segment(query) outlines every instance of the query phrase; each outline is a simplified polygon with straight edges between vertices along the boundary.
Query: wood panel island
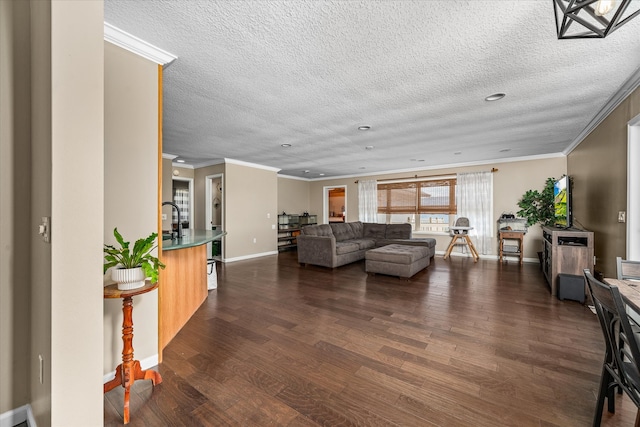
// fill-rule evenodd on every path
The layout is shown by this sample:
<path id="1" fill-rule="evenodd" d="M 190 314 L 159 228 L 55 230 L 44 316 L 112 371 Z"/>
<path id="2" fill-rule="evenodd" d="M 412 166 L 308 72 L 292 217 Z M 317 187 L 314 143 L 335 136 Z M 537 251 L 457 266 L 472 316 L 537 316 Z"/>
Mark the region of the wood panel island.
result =
<path id="1" fill-rule="evenodd" d="M 159 361 L 162 361 L 162 351 L 172 339 L 187 322 L 208 296 L 207 283 L 207 243 L 219 240 L 227 233 L 221 230 L 185 230 L 182 238 L 162 241 L 162 262 L 166 265 L 166 269 L 160 269 L 158 302 L 159 306 Z"/>

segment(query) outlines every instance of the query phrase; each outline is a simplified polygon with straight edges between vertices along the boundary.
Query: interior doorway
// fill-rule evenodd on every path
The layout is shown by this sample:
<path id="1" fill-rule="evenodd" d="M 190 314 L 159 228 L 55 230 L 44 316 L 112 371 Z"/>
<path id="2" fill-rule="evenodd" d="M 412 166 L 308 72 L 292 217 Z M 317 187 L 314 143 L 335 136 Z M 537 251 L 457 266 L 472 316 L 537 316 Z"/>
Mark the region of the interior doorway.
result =
<path id="1" fill-rule="evenodd" d="M 176 209 L 172 209 L 172 214 L 171 223 L 177 229 L 177 224 L 181 222 L 183 230 L 193 229 L 194 196 L 193 185 L 193 179 L 174 176 L 172 179 L 172 201 L 180 208 L 180 218 L 176 217 L 178 216 Z"/>
<path id="2" fill-rule="evenodd" d="M 640 260 L 640 169 L 638 166 L 640 163 L 640 114 L 628 122 L 627 185 L 627 206 L 626 259 L 636 260 Z"/>
<path id="3" fill-rule="evenodd" d="M 224 174 L 210 175 L 205 177 L 205 226 L 209 229 L 224 230 Z M 224 250 L 224 239 L 207 244 L 207 257 L 222 261 L 224 258 L 223 252 Z"/>
<path id="4" fill-rule="evenodd" d="M 332 187 L 324 187 L 324 201 L 323 206 L 324 223 L 333 223 L 346 222 L 347 214 L 346 205 L 347 196 L 346 191 L 347 191 L 346 186 L 334 186 Z"/>

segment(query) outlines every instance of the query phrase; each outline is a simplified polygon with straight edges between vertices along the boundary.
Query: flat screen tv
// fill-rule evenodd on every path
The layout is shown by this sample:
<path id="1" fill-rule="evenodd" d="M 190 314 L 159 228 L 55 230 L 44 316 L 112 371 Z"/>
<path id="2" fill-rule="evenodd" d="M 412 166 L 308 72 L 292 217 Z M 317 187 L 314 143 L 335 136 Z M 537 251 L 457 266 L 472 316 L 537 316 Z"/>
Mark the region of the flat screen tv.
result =
<path id="1" fill-rule="evenodd" d="M 554 182 L 554 201 L 555 223 L 555 227 L 565 228 L 569 228 L 572 226 L 571 197 L 572 188 L 571 187 L 571 181 L 570 177 L 566 175 Z"/>

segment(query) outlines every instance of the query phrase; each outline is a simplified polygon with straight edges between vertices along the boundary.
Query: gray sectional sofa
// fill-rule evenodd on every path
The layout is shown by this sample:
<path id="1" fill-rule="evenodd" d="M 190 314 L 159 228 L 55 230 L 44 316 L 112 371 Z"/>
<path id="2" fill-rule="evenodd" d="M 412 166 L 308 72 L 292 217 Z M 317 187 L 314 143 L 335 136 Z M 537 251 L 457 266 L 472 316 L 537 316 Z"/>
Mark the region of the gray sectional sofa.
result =
<path id="1" fill-rule="evenodd" d="M 306 226 L 301 229 L 301 233 L 297 238 L 297 244 L 298 260 L 300 264 L 311 264 L 333 268 L 364 259 L 367 250 L 393 244 L 412 245 L 428 247 L 429 253 L 429 260 L 434 259 L 436 240 L 432 238 L 412 238 L 412 224 L 389 224 L 363 223 L 359 221 L 355 222 L 325 224 Z"/>

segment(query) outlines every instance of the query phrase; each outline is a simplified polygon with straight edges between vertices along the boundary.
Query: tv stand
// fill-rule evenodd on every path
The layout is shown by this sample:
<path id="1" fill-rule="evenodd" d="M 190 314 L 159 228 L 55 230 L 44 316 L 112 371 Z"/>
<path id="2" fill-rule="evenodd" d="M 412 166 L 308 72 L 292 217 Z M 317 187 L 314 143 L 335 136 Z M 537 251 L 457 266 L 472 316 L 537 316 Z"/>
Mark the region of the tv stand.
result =
<path id="1" fill-rule="evenodd" d="M 543 227 L 543 246 L 542 269 L 552 295 L 557 296 L 557 290 L 558 274 L 570 274 L 579 276 L 583 276 L 583 269 L 589 268 L 593 273 L 594 261 L 594 236 L 593 232 L 572 228 L 562 229 L 564 228 Z"/>

